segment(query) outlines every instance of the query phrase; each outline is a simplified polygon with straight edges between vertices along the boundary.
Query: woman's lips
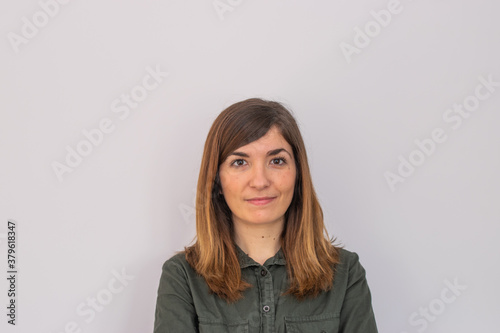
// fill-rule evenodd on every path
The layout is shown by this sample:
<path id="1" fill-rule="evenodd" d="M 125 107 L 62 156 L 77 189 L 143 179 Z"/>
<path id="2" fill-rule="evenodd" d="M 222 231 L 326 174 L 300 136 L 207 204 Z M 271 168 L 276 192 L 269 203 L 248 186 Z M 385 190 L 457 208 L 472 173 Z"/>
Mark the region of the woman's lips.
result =
<path id="1" fill-rule="evenodd" d="M 247 201 L 252 204 L 255 205 L 262 206 L 260 205 L 265 205 L 273 201 L 276 197 L 262 197 L 260 198 L 256 198 L 248 199 Z"/>

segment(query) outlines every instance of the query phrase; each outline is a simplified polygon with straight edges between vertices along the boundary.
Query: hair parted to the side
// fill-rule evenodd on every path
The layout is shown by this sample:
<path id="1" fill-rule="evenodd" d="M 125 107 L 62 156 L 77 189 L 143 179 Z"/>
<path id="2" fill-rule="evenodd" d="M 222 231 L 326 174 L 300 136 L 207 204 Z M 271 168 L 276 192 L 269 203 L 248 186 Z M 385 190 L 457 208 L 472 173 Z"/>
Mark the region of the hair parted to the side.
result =
<path id="1" fill-rule="evenodd" d="M 334 276 L 334 267 L 339 261 L 338 249 L 329 237 L 324 224 L 322 211 L 313 186 L 304 143 L 298 126 L 292 114 L 281 103 L 253 98 L 233 104 L 220 113 L 210 128 L 205 144 L 198 181 L 196 200 L 196 243 L 185 249 L 187 261 L 206 281 L 211 291 L 229 302 L 233 302 L 242 297 L 242 291 L 252 286 L 241 278 L 241 270 L 234 241 L 234 233 L 231 218 L 232 214 L 221 193 L 221 187 L 218 173 L 219 167 L 233 151 L 264 136 L 271 127 L 277 127 L 284 138 L 292 147 L 297 171 L 296 181 L 292 201 L 285 215 L 285 222 L 281 240 L 281 245 L 286 261 L 287 272 L 290 285 L 286 293 L 301 299 L 318 294 L 332 287 Z"/>

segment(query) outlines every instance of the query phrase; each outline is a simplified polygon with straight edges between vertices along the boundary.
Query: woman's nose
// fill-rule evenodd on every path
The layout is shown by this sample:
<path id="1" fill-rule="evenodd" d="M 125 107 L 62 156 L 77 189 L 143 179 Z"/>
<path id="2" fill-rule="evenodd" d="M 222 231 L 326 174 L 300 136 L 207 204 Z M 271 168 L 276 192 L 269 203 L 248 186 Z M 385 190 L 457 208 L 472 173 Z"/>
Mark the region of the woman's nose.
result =
<path id="1" fill-rule="evenodd" d="M 264 188 L 270 185 L 270 181 L 268 171 L 266 167 L 264 166 L 254 166 L 252 169 L 250 182 L 250 186 L 260 189 Z"/>

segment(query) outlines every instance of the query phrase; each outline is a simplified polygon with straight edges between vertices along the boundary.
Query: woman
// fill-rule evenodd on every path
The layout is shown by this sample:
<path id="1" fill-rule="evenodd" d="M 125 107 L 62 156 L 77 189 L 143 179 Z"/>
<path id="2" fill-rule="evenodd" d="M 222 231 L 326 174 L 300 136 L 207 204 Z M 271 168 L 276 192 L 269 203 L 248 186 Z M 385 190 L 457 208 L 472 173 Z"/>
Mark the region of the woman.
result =
<path id="1" fill-rule="evenodd" d="M 322 212 L 313 187 L 304 144 L 297 124 L 290 112 L 279 103 L 253 98 L 233 104 L 220 114 L 211 127 L 205 145 L 198 182 L 196 205 L 196 242 L 164 263 L 159 287 L 155 319 L 154 333 L 223 332 L 315 332 L 376 333 L 377 329 L 371 304 L 371 298 L 364 271 L 356 254 L 332 245 L 324 225 Z"/>

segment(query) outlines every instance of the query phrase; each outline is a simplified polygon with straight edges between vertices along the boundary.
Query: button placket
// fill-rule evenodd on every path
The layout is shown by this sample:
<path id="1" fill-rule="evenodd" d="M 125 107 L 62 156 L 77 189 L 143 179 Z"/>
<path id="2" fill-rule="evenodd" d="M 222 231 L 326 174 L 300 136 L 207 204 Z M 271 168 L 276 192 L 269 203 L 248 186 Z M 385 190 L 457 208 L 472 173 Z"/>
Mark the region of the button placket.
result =
<path id="1" fill-rule="evenodd" d="M 275 304 L 274 300 L 273 277 L 267 266 L 261 266 L 255 273 L 259 282 L 259 286 L 261 289 L 260 310 L 262 315 L 261 316 L 262 324 L 261 322 L 262 332 L 265 333 L 274 332 L 275 319 L 274 314 L 274 308 Z"/>

